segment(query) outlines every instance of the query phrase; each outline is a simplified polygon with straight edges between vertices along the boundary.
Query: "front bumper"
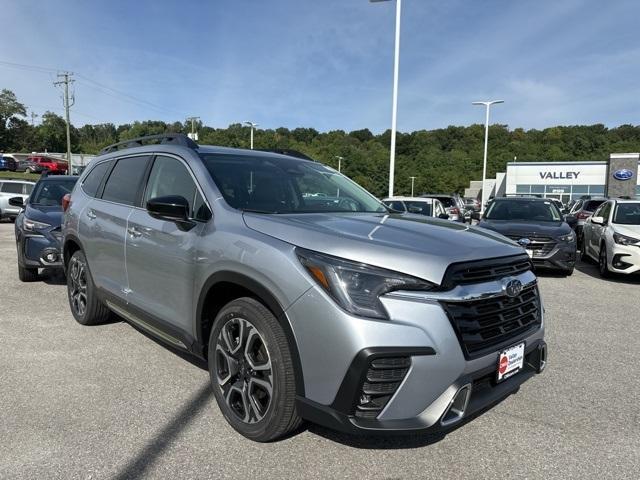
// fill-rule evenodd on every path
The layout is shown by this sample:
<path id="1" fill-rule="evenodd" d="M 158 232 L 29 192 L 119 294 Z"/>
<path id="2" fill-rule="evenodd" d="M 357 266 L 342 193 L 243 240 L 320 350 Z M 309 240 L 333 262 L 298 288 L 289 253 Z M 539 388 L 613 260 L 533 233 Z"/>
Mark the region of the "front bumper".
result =
<path id="1" fill-rule="evenodd" d="M 640 245 L 621 245 L 613 242 L 612 246 L 608 248 L 607 257 L 609 265 L 609 268 L 612 272 L 624 274 L 631 274 L 640 272 Z"/>
<path id="2" fill-rule="evenodd" d="M 468 301 L 493 295 L 504 295 L 499 281 L 454 288 L 447 292 L 398 292 L 380 298 L 392 320 L 374 320 L 354 317 L 344 312 L 321 290 L 314 287 L 297 300 L 286 312 L 296 338 L 304 380 L 304 394 L 297 397 L 298 411 L 303 418 L 347 432 L 395 432 L 399 433 L 446 430 L 478 411 L 514 392 L 524 382 L 544 368 L 540 351 L 545 351 L 543 309 L 540 302 L 540 323 L 490 350 L 481 352 L 481 356 L 464 354 L 461 342 L 442 302 Z M 383 407 L 372 415 L 363 414 L 361 408 L 375 402 L 363 397 L 365 380 L 369 378 L 371 368 L 381 368 L 376 374 L 395 376 L 393 364 L 399 365 L 403 358 L 410 362 L 398 377 L 399 384 L 390 394 Z M 503 348 L 525 342 L 525 366 L 519 373 L 499 384 L 495 382 L 499 353 Z M 455 402 L 459 391 L 466 386 L 469 390 L 468 404 L 458 418 L 448 418 L 450 408 Z M 517 277 L 523 284 L 535 287 L 535 275 L 528 272 Z"/>
<path id="3" fill-rule="evenodd" d="M 336 430 L 352 434 L 372 433 L 377 434 L 425 434 L 444 433 L 455 428 L 464 420 L 468 419 L 501 401 L 518 390 L 523 383 L 544 370 L 546 364 L 547 346 L 543 340 L 537 340 L 528 345 L 525 350 L 525 361 L 523 369 L 515 375 L 500 383 L 496 383 L 496 366 L 487 367 L 471 373 L 462 375 L 452 383 L 438 399 L 417 416 L 405 419 L 366 419 L 358 418 L 341 409 L 320 404 L 303 397 L 298 396 L 296 400 L 296 409 L 303 418 Z M 456 406 L 457 395 L 465 395 L 464 400 Z"/>
<path id="4" fill-rule="evenodd" d="M 62 258 L 59 239 L 51 231 L 43 232 L 43 235 L 36 235 L 22 234 L 18 240 L 19 261 L 22 266 L 28 268 L 62 268 Z"/>
<path id="5" fill-rule="evenodd" d="M 570 243 L 557 243 L 549 253 L 543 256 L 537 256 L 535 250 L 533 256 L 531 259 L 535 268 L 544 268 L 558 270 L 570 270 L 575 266 L 577 254 L 577 249 L 576 242 Z"/>

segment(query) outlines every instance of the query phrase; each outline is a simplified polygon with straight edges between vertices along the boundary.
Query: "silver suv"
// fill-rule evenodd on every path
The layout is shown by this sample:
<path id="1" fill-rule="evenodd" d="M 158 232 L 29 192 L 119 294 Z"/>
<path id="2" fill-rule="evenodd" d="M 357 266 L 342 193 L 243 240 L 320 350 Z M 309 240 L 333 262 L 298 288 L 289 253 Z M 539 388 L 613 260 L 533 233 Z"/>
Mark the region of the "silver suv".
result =
<path id="1" fill-rule="evenodd" d="M 182 135 L 164 135 L 132 140 L 106 148 L 87 168 L 70 196 L 63 226 L 63 250 L 68 279 L 68 298 L 74 318 L 81 324 L 100 324 L 113 312 L 170 345 L 207 360 L 215 398 L 226 419 L 240 434 L 257 441 L 275 440 L 296 428 L 304 419 L 348 432 L 381 433 L 449 430 L 466 417 L 509 395 L 546 365 L 543 310 L 531 264 L 523 249 L 500 235 L 440 219 L 393 214 L 380 201 L 340 173 L 317 162 L 274 153 L 201 146 Z"/>

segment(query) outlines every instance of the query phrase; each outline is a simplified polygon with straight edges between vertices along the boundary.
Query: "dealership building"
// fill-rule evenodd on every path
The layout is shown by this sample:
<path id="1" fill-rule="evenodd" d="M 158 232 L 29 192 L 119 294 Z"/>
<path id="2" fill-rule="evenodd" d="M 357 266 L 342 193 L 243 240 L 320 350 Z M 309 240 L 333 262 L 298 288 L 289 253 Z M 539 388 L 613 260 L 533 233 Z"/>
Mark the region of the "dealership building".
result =
<path id="1" fill-rule="evenodd" d="M 509 162 L 505 172 L 498 173 L 495 178 L 487 180 L 488 197 L 515 196 L 534 196 L 559 199 L 564 203 L 586 195 L 597 196 L 640 198 L 640 183 L 638 175 L 640 156 L 640 153 L 611 154 L 608 161 L 544 162 Z M 481 197 L 482 181 L 472 181 L 470 187 L 465 192 L 465 197 Z"/>

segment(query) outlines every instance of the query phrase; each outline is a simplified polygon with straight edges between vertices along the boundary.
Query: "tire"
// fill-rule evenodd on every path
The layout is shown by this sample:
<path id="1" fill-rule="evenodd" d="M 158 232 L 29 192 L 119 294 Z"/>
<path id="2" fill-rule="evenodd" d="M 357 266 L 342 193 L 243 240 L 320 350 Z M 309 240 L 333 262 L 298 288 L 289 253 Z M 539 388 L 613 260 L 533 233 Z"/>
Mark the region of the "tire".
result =
<path id="1" fill-rule="evenodd" d="M 18 265 L 18 272 L 19 280 L 23 282 L 35 282 L 38 278 L 38 268 L 28 268 Z"/>
<path id="2" fill-rule="evenodd" d="M 598 264 L 600 276 L 604 278 L 607 278 L 611 276 L 611 272 L 609 269 L 606 249 L 606 245 L 603 243 L 600 248 L 598 259 Z"/>
<path id="3" fill-rule="evenodd" d="M 76 321 L 83 325 L 98 325 L 106 322 L 109 318 L 110 312 L 98 298 L 96 289 L 92 279 L 84 253 L 80 249 L 71 256 L 67 270 L 67 289 L 69 304 L 73 315 Z"/>
<path id="4" fill-rule="evenodd" d="M 591 263 L 592 261 L 591 257 L 590 257 L 586 251 L 586 244 L 583 239 L 580 249 L 580 258 L 582 262 L 587 263 Z"/>
<path id="5" fill-rule="evenodd" d="M 208 359 L 211 382 L 216 400 L 226 420 L 238 432 L 249 439 L 260 442 L 266 442 L 278 439 L 298 428 L 302 421 L 295 410 L 295 375 L 292 357 L 285 331 L 271 312 L 262 304 L 254 299 L 246 297 L 233 300 L 220 310 L 215 320 L 209 341 Z"/>

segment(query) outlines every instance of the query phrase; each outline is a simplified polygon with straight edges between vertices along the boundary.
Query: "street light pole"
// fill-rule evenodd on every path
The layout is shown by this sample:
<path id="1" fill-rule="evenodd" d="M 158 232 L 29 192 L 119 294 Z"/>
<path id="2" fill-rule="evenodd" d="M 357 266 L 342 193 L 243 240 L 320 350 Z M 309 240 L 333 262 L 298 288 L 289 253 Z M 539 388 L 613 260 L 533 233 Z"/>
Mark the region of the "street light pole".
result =
<path id="1" fill-rule="evenodd" d="M 410 177 L 411 181 L 411 197 L 415 196 L 414 195 L 414 182 L 417 177 L 416 176 L 412 176 Z"/>
<path id="2" fill-rule="evenodd" d="M 341 163 L 343 159 L 344 161 L 344 157 L 340 156 L 335 156 L 335 157 L 338 161 L 338 171 L 341 172 Z"/>
<path id="3" fill-rule="evenodd" d="M 401 16 L 401 8 L 402 0 L 396 0 L 395 40 L 394 57 L 394 73 L 393 84 L 392 107 L 392 118 L 391 135 L 390 156 L 389 179 L 389 187 L 388 196 L 392 198 L 394 190 L 394 182 L 395 160 L 397 121 L 397 108 L 398 88 L 399 66 L 400 42 Z M 371 4 L 390 0 L 370 0 Z"/>
<path id="4" fill-rule="evenodd" d="M 495 104 L 504 103 L 504 100 L 496 100 L 494 101 L 482 101 L 472 102 L 473 105 L 483 105 L 486 107 L 485 128 L 484 152 L 483 163 L 482 191 L 482 196 L 480 210 L 480 214 L 484 213 L 485 205 L 487 201 L 486 194 L 487 196 L 486 181 L 487 162 L 488 144 L 489 122 L 490 109 L 491 105 Z"/>
<path id="5" fill-rule="evenodd" d="M 250 127 L 250 147 L 252 151 L 254 148 L 254 129 L 259 125 L 256 123 L 254 123 L 250 121 L 245 121 L 244 124 Z"/>

